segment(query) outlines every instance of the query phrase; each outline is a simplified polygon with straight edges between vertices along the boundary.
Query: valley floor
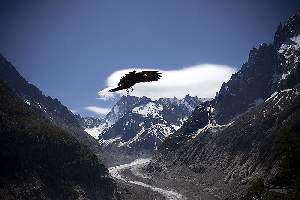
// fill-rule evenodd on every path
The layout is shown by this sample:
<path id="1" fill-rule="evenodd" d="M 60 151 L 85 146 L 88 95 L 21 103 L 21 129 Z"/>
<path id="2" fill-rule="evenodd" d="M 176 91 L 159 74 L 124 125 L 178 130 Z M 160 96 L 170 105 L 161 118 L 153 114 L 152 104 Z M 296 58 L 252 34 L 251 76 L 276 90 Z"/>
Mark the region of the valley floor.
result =
<path id="1" fill-rule="evenodd" d="M 175 191 L 166 189 L 167 188 L 156 187 L 153 181 L 151 181 L 151 178 L 142 173 L 142 168 L 150 162 L 149 158 L 145 159 L 138 159 L 130 163 L 117 166 L 109 168 L 109 171 L 112 176 L 117 179 L 119 187 L 121 190 L 121 196 L 125 199 L 143 199 L 148 200 L 152 199 L 163 200 L 163 199 L 170 200 L 176 200 L 187 199 Z"/>
<path id="2" fill-rule="evenodd" d="M 209 196 L 202 191 L 195 183 L 180 179 L 175 177 L 171 178 L 152 176 L 149 175 L 143 171 L 143 167 L 147 165 L 151 161 L 148 157 L 147 159 L 138 159 L 130 163 L 117 166 L 109 168 L 110 174 L 117 180 L 121 195 L 124 200 L 140 199 L 146 200 L 150 199 L 163 200 L 161 199 L 170 200 L 185 200 L 189 199 L 206 200 L 215 200 L 216 198 Z"/>

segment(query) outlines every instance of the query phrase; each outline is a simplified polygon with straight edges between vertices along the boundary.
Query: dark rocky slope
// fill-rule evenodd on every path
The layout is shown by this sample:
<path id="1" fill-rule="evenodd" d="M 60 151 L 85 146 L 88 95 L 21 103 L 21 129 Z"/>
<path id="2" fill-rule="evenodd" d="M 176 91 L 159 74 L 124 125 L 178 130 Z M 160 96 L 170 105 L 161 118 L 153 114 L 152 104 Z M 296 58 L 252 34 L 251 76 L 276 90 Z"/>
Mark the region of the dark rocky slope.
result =
<path id="1" fill-rule="evenodd" d="M 55 125 L 46 117 L 42 114 L 38 108 L 28 105 L 2 82 L 0 82 L 0 158 L 1 162 L 0 169 L 0 199 L 102 199 L 114 199 L 116 187 L 114 181 L 108 176 L 108 171 L 105 167 L 91 151 L 86 146 L 81 144 L 65 130 Z"/>
<path id="2" fill-rule="evenodd" d="M 300 158 L 299 149 L 300 145 L 299 141 L 300 119 L 300 90 L 297 88 L 287 91 L 282 91 L 266 102 L 253 109 L 240 117 L 232 123 L 227 125 L 211 125 L 197 131 L 193 134 L 184 134 L 168 138 L 159 149 L 159 151 L 155 156 L 154 163 L 148 168 L 160 171 L 176 169 L 180 166 L 189 170 L 191 176 L 196 176 L 199 182 L 211 189 L 211 192 L 220 198 L 226 198 L 233 199 L 238 198 L 245 194 L 245 190 L 254 182 L 262 178 L 267 189 L 282 188 L 289 188 L 288 192 L 295 197 L 296 187 L 299 187 L 299 182 L 297 182 L 300 176 L 299 169 L 300 165 L 294 162 Z"/>

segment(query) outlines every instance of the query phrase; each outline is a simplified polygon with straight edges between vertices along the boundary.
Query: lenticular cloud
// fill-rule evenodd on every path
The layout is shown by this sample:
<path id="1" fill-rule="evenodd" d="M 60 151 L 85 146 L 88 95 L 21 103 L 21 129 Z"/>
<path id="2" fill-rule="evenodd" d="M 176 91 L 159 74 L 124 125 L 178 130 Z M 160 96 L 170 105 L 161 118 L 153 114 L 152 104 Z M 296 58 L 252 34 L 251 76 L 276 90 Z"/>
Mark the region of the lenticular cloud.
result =
<path id="1" fill-rule="evenodd" d="M 128 69 L 120 70 L 116 71 L 109 75 L 106 81 L 106 88 L 98 92 L 100 99 L 108 100 L 116 95 L 126 95 L 126 91 L 119 91 L 115 93 L 108 92 L 109 89 L 116 87 L 119 81 L 122 76 L 130 71 L 134 70 L 138 71 L 145 70 L 158 70 L 162 73 L 162 77 L 159 81 L 155 82 L 145 83 L 139 83 L 134 86 L 134 91 L 129 94 L 132 96 L 137 96 L 139 97 L 146 96 L 152 99 L 156 99 L 166 97 L 172 98 L 173 97 L 181 98 L 188 94 L 192 96 L 196 96 L 204 98 L 210 98 L 215 96 L 216 92 L 218 92 L 223 82 L 229 81 L 231 75 L 235 72 L 234 68 L 229 66 L 224 65 L 210 64 L 200 64 L 176 70 L 163 70 L 150 68 L 136 69 Z"/>

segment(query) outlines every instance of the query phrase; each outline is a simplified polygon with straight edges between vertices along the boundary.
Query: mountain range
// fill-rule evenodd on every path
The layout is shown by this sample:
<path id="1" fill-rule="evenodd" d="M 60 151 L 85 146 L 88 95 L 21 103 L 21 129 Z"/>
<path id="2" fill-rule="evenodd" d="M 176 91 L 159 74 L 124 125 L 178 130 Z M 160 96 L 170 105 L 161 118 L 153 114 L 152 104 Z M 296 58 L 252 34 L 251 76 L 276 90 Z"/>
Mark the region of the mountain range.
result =
<path id="1" fill-rule="evenodd" d="M 188 95 L 182 99 L 172 98 L 161 98 L 157 100 L 152 100 L 146 97 L 122 96 L 120 100 L 116 103 L 100 124 L 93 127 L 87 125 L 85 131 L 98 138 L 102 148 L 106 149 L 112 147 L 126 148 L 127 150 L 131 150 L 139 152 L 146 151 L 152 152 L 154 150 L 170 135 L 180 128 L 183 123 L 191 114 L 197 105 L 199 105 L 203 100 L 197 97 L 192 97 Z"/>

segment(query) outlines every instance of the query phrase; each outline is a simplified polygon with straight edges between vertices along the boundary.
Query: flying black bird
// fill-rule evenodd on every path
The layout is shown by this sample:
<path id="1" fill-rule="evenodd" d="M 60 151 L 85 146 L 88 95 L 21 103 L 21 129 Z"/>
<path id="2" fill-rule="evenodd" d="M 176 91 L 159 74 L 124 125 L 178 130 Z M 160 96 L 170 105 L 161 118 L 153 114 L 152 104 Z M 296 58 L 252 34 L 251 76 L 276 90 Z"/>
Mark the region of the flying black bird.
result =
<path id="1" fill-rule="evenodd" d="M 126 89 L 127 93 L 129 93 L 129 88 L 131 88 L 133 90 L 132 86 L 136 84 L 136 83 L 145 82 L 157 81 L 161 77 L 161 73 L 157 71 L 143 71 L 139 72 L 133 71 L 131 72 L 130 72 L 121 78 L 118 84 L 118 85 L 119 86 L 108 91 L 113 92 L 120 90 Z"/>

